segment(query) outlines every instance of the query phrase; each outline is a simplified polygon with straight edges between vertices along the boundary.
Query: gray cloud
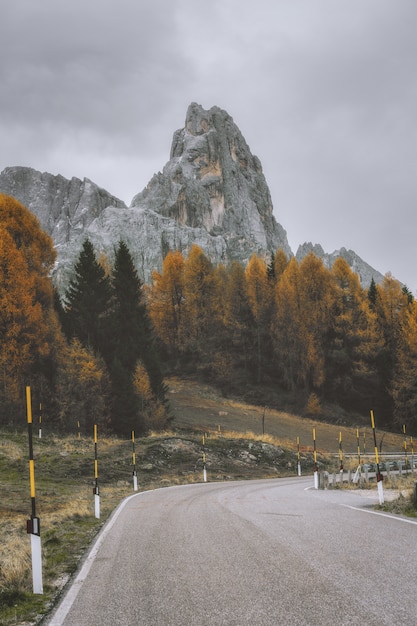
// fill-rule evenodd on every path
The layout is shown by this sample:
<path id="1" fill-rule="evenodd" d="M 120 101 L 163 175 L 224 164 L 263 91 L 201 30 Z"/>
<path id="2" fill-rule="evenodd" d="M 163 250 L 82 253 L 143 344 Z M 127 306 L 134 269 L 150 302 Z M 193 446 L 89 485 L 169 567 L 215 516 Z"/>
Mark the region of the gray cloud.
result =
<path id="1" fill-rule="evenodd" d="M 54 0 L 19 0 L 2 7 L 0 71 L 0 135 L 2 139 L 0 170 L 9 165 L 25 165 L 66 176 L 88 177 L 128 202 L 167 161 L 173 132 L 183 125 L 188 104 L 195 100 L 207 108 L 217 105 L 229 111 L 262 164 L 271 192 L 278 221 L 286 228 L 293 251 L 306 240 L 320 242 L 327 251 L 346 245 L 382 272 L 390 271 L 415 291 L 414 256 L 416 141 L 415 113 L 417 106 L 415 63 L 417 47 L 414 31 L 417 9 L 414 0 L 352 0 L 338 3 L 333 0 L 257 0 L 214 0 L 209 4 L 196 0 L 74 0 L 69 4 Z"/>

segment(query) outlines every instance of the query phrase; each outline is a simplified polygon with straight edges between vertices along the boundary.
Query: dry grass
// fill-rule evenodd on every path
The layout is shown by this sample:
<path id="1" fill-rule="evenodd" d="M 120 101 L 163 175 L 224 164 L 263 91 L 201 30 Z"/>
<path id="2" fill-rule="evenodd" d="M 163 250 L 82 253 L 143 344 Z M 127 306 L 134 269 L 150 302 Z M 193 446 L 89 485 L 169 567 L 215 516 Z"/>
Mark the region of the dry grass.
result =
<path id="1" fill-rule="evenodd" d="M 4 590 L 13 590 L 17 589 L 26 591 L 30 591 L 31 585 L 31 579 L 30 575 L 31 567 L 31 546 L 29 536 L 18 534 L 15 528 L 13 531 L 9 526 L 9 532 L 6 536 L 2 536 L 2 540 L 0 546 L 0 587 Z"/>
<path id="2" fill-rule="evenodd" d="M 225 436 L 230 432 L 252 433 L 264 437 L 270 435 L 281 441 L 295 444 L 298 436 L 300 440 L 300 445 L 308 447 L 313 445 L 312 432 L 315 427 L 317 449 L 330 453 L 338 451 L 340 431 L 342 434 L 344 452 L 352 454 L 357 452 L 356 427 L 330 424 L 260 406 L 246 404 L 236 400 L 224 398 L 212 388 L 194 381 L 172 377 L 166 380 L 169 390 L 169 399 L 175 415 L 175 424 L 181 427 L 195 428 L 201 431 L 219 432 Z M 401 434 L 385 433 L 383 441 L 383 452 L 397 452 L 402 449 L 403 439 Z M 369 427 L 360 427 L 360 443 L 362 447 L 364 434 L 368 453 L 373 450 L 373 436 L 369 421 Z M 378 432 L 378 442 L 383 434 Z"/>

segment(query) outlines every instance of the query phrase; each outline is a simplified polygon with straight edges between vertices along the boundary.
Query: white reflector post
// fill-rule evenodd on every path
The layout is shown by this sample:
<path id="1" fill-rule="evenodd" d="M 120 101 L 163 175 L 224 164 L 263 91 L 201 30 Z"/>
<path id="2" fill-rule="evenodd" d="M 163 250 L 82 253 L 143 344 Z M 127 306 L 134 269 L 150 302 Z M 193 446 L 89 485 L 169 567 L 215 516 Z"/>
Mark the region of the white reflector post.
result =
<path id="1" fill-rule="evenodd" d="M 43 594 L 42 571 L 41 539 L 39 535 L 31 534 L 31 541 L 32 563 L 33 592 L 35 594 Z"/>
<path id="2" fill-rule="evenodd" d="M 95 517 L 98 519 L 100 519 L 100 495 L 96 493 L 95 496 Z"/>
<path id="3" fill-rule="evenodd" d="M 382 480 L 381 479 L 377 484 L 378 489 L 379 503 L 380 505 L 384 504 L 383 484 Z"/>

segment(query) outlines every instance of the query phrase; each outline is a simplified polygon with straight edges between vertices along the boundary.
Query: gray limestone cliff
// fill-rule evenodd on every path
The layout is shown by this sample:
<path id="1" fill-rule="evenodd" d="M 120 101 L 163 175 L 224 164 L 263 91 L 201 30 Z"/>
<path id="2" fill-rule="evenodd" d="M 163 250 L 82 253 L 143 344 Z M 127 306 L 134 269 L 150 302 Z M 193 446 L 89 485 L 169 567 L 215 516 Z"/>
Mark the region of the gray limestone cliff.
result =
<path id="1" fill-rule="evenodd" d="M 312 251 L 318 258 L 322 259 L 324 266 L 331 269 L 336 259 L 340 257 L 344 259 L 352 270 L 358 274 L 362 286 L 367 287 L 371 284 L 372 279 L 379 285 L 383 280 L 383 275 L 372 267 L 362 259 L 352 250 L 348 250 L 344 247 L 331 253 L 326 253 L 320 244 L 313 245 L 311 242 L 306 242 L 299 246 L 296 255 L 296 259 L 300 262 Z"/>
<path id="2" fill-rule="evenodd" d="M 125 203 L 100 188 L 87 178 L 81 180 L 74 177 L 69 180 L 60 175 L 55 176 L 45 172 L 43 173 L 27 167 L 7 167 L 0 175 L 0 191 L 14 197 L 38 217 L 43 228 L 52 238 L 57 247 L 72 240 L 75 234 L 84 232 L 94 220 L 108 206 L 126 208 Z"/>
<path id="3" fill-rule="evenodd" d="M 270 193 L 258 158 L 252 154 L 240 131 L 228 113 L 215 106 L 208 110 L 193 102 L 188 109 L 184 128 L 176 131 L 173 138 L 170 159 L 161 173 L 155 175 L 144 190 L 133 198 L 131 206 L 146 207 L 185 226 L 203 228 L 212 236 L 220 235 L 224 239 L 228 258 L 246 262 L 254 252 L 264 254 L 282 248 L 288 256 L 292 255 L 284 228 L 275 221 Z"/>
<path id="4" fill-rule="evenodd" d="M 228 113 L 217 107 L 206 110 L 194 102 L 188 108 L 184 127 L 174 133 L 169 161 L 132 200 L 130 207 L 88 179 L 66 178 L 24 167 L 9 167 L 0 173 L 0 192 L 13 196 L 36 215 L 45 231 L 52 237 L 57 251 L 57 260 L 53 278 L 61 292 L 65 290 L 84 241 L 88 237 L 92 242 L 98 255 L 105 254 L 112 264 L 118 241 L 123 240 L 129 248 L 140 277 L 150 283 L 153 269 L 161 270 L 163 260 L 169 250 L 178 250 L 187 255 L 193 243 L 199 245 L 214 264 L 236 260 L 245 265 L 253 253 L 269 258 L 270 254 L 281 248 L 288 257 L 292 256 L 285 231 L 275 218 L 270 194 L 259 159 L 252 154 L 244 138 Z M 369 284 L 373 275 L 377 283 L 381 276 L 352 252 L 344 250 L 326 256 L 321 247 L 304 244 L 297 253 L 299 260 L 312 249 L 330 268 L 333 256 L 340 253 L 359 274 L 364 285 Z"/>
<path id="5" fill-rule="evenodd" d="M 160 270 L 165 256 L 169 250 L 179 250 L 186 255 L 193 244 L 198 244 L 214 263 L 237 260 L 245 264 L 253 253 L 267 257 L 281 247 L 288 256 L 292 255 L 284 229 L 277 223 L 272 213 L 272 202 L 259 159 L 253 156 L 242 135 L 230 116 L 216 106 L 206 112 L 200 105 L 192 104 L 188 109 L 184 128 L 174 133 L 170 159 L 161 172 L 154 176 L 143 191 L 135 196 L 129 208 L 121 201 L 87 179 L 68 179 L 22 167 L 7 167 L 0 175 L 0 191 L 15 197 L 38 217 L 42 226 L 52 237 L 58 253 L 57 262 L 53 277 L 61 291 L 65 288 L 85 237 L 90 238 L 98 254 L 104 253 L 112 263 L 118 242 L 123 239 L 129 248 L 140 276 L 146 282 L 150 282 L 153 269 Z"/>

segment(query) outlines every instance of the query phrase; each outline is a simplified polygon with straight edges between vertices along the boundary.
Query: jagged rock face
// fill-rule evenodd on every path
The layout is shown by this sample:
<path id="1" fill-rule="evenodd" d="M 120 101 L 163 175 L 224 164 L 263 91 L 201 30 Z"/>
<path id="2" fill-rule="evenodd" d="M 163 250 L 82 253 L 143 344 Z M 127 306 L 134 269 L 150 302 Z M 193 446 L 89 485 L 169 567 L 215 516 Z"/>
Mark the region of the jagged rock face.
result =
<path id="1" fill-rule="evenodd" d="M 118 241 L 124 240 L 129 248 L 140 276 L 146 282 L 150 282 L 153 269 L 160 270 L 167 250 L 179 250 L 186 255 L 193 244 L 198 244 L 214 263 L 237 260 L 245 264 L 253 253 L 267 255 L 281 247 L 288 256 L 292 255 L 285 232 L 272 215 L 272 202 L 259 160 L 252 155 L 238 128 L 227 113 L 216 107 L 206 111 L 194 103 L 188 109 L 185 127 L 174 134 L 170 159 L 161 173 L 156 174 L 142 192 L 136 195 L 129 208 L 121 201 L 87 179 L 68 179 L 23 167 L 6 168 L 0 175 L 0 191 L 15 197 L 38 217 L 42 226 L 53 239 L 59 255 L 53 277 L 60 290 L 64 292 L 84 240 L 89 237 L 99 254 L 106 254 L 111 264 Z"/>
<path id="2" fill-rule="evenodd" d="M 317 244 L 313 245 L 310 241 L 299 246 L 296 255 L 297 262 L 300 262 L 312 251 L 317 257 L 322 259 L 324 266 L 331 269 L 336 259 L 340 257 L 344 259 L 352 270 L 358 274 L 361 283 L 363 287 L 369 287 L 373 278 L 376 284 L 381 284 L 384 278 L 382 274 L 373 268 L 363 260 L 352 250 L 348 250 L 344 247 L 331 253 L 325 253 L 321 245 Z"/>
<path id="3" fill-rule="evenodd" d="M 56 246 L 70 242 L 76 233 L 83 233 L 94 220 L 107 206 L 122 207 L 126 208 L 125 203 L 105 191 L 86 178 L 82 181 L 74 177 L 69 180 L 60 175 L 54 176 L 48 173 L 42 173 L 28 167 L 8 167 L 0 175 L 0 192 L 13 196 L 38 217 L 42 227 L 52 238 Z"/>
<path id="4" fill-rule="evenodd" d="M 134 197 L 130 207 L 89 180 L 74 178 L 70 180 L 24 167 L 8 167 L 0 175 L 0 192 L 13 196 L 37 216 L 43 228 L 53 239 L 58 255 L 53 277 L 60 291 L 64 292 L 85 238 L 90 239 L 99 255 L 104 254 L 112 264 L 118 241 L 123 240 L 129 248 L 139 275 L 146 282 L 151 282 L 152 271 L 161 269 L 163 260 L 169 250 L 179 250 L 186 255 L 193 244 L 198 244 L 214 264 L 237 260 L 245 265 L 252 254 L 267 255 L 281 248 L 288 256 L 292 256 L 285 231 L 276 221 L 272 213 L 272 202 L 259 159 L 252 155 L 242 135 L 228 114 L 216 106 L 207 111 L 197 104 L 191 104 L 187 113 L 185 127 L 174 133 L 170 159 L 161 172 L 154 176 L 143 191 Z M 342 250 L 327 256 L 319 245 L 303 244 L 297 253 L 297 260 L 301 259 L 312 250 L 330 267 L 337 256 L 343 256 L 354 270 L 358 272 L 364 285 L 370 284 L 372 275 L 377 283 L 383 277 L 351 251 Z"/>
<path id="5" fill-rule="evenodd" d="M 184 226 L 204 228 L 212 235 L 220 235 L 226 240 L 227 257 L 246 262 L 253 252 L 261 254 L 282 248 L 288 256 L 292 255 L 284 229 L 277 223 L 272 213 L 272 201 L 259 159 L 252 155 L 241 133 L 229 115 L 218 107 L 214 107 L 207 111 L 194 102 L 188 109 L 184 128 L 174 133 L 170 158 L 162 172 L 155 175 L 144 190 L 133 198 L 131 206 L 146 207 L 174 220 Z"/>

